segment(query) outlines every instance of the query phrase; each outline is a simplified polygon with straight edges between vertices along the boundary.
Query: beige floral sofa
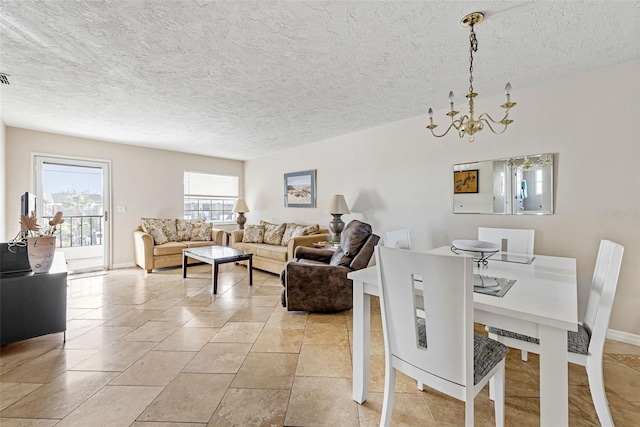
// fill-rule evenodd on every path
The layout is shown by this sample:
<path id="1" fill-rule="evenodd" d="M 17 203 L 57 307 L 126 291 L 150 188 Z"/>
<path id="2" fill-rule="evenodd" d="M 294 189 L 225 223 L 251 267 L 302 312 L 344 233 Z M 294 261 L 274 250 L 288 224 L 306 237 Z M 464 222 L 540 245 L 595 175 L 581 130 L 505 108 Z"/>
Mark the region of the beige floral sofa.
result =
<path id="1" fill-rule="evenodd" d="M 329 240 L 328 230 L 319 228 L 318 224 L 310 225 L 291 223 L 276 224 L 265 221 L 261 221 L 259 225 L 249 225 L 243 230 L 235 230 L 230 233 L 230 246 L 235 249 L 253 253 L 253 267 L 277 274 L 281 272 L 288 260 L 293 258 L 296 247 L 301 246 L 313 247 L 315 243 Z"/>
<path id="2" fill-rule="evenodd" d="M 211 224 L 201 219 L 193 220 L 142 218 L 141 225 L 133 231 L 134 253 L 134 260 L 136 265 L 151 273 L 154 268 L 158 268 L 182 265 L 182 250 L 186 248 L 215 245 L 221 245 L 224 234 L 222 230 L 214 229 Z M 198 262 L 189 258 L 189 263 Z"/>

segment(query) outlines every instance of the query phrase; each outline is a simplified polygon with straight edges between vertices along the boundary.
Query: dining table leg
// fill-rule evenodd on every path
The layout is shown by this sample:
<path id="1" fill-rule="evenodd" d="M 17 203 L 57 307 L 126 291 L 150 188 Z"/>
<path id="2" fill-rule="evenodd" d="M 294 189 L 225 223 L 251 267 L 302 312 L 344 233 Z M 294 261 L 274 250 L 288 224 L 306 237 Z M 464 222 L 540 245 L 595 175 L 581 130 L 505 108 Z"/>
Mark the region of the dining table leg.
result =
<path id="1" fill-rule="evenodd" d="M 539 328 L 540 348 L 540 426 L 565 426 L 569 425 L 568 412 L 568 371 L 567 348 L 567 331 L 540 324 Z"/>
<path id="2" fill-rule="evenodd" d="M 370 316 L 371 310 L 370 295 L 364 292 L 364 282 L 354 280 L 353 283 L 353 372 L 353 400 L 361 404 L 367 399 L 370 382 Z"/>

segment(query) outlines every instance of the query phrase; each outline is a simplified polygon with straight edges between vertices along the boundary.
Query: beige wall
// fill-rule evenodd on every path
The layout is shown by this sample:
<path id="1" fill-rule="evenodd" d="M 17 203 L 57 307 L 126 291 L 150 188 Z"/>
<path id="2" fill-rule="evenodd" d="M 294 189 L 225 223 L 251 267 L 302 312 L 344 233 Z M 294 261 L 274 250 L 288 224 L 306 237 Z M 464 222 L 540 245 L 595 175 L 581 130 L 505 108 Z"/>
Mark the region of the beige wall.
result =
<path id="1" fill-rule="evenodd" d="M 240 189 L 243 189 L 243 162 L 146 148 L 8 127 L 6 133 L 6 169 L 7 178 L 6 209 L 1 211 L 7 220 L 0 223 L 6 230 L 7 235 L 13 237 L 19 230 L 20 194 L 26 191 L 35 191 L 33 176 L 33 153 L 111 161 L 111 218 L 112 266 L 119 267 L 133 265 L 132 232 L 139 224 L 141 217 L 183 217 L 183 172 L 187 170 L 240 176 Z M 114 208 L 119 205 L 127 205 L 127 213 L 117 213 Z"/>
<path id="2" fill-rule="evenodd" d="M 478 226 L 536 229 L 535 249 L 536 253 L 577 258 L 580 292 L 580 317 L 583 312 L 600 239 L 606 238 L 625 245 L 625 254 L 610 328 L 636 335 L 640 334 L 640 169 L 640 141 L 634 125 L 640 118 L 638 98 L 640 94 L 640 61 L 637 60 L 528 88 L 519 88 L 515 84 L 512 99 L 518 103 L 511 114 L 515 122 L 504 135 L 494 136 L 486 130 L 471 144 L 454 136 L 438 139 L 432 137 L 425 128 L 427 119 L 425 115 L 338 137 L 245 163 L 245 197 L 250 208 L 248 224 L 261 220 L 315 222 L 327 225 L 331 218 L 324 210 L 332 193 L 343 193 L 353 212 L 343 220 L 360 219 L 370 222 L 378 233 L 409 226 L 413 246 L 419 250 L 448 244 L 455 238 L 475 238 Z M 535 216 L 452 214 L 452 164 L 547 152 L 558 153 L 556 160 L 556 202 L 554 215 Z M 283 173 L 317 169 L 317 209 L 283 208 Z M 477 110 L 497 116 L 502 97 L 485 98 L 482 94 L 482 81 L 476 85 L 479 92 Z M 444 110 L 435 114 L 442 128 L 445 122 Z M 440 105 L 447 105 L 444 96 Z"/>

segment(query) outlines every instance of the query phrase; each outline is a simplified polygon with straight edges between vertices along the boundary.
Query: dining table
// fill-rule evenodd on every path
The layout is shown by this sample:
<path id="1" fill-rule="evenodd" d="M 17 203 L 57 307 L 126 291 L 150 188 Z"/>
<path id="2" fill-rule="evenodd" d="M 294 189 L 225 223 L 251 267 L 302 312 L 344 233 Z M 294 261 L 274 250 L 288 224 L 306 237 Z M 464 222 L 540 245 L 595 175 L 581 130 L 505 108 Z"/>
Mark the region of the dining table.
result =
<path id="1" fill-rule="evenodd" d="M 572 258 L 541 255 L 526 256 L 502 253 L 498 253 L 488 259 L 486 265 L 474 262 L 474 274 L 488 277 L 509 279 L 512 285 L 504 295 L 498 296 L 474 291 L 474 322 L 504 329 L 540 339 L 540 426 L 557 426 L 568 425 L 568 384 L 567 331 L 577 331 L 578 309 L 576 260 Z M 380 296 L 377 268 L 374 266 L 352 272 L 347 275 L 353 282 L 353 399 L 361 405 L 367 399 L 370 382 L 370 344 L 371 296 Z M 423 252 L 434 254 L 452 254 L 451 246 L 443 246 Z"/>

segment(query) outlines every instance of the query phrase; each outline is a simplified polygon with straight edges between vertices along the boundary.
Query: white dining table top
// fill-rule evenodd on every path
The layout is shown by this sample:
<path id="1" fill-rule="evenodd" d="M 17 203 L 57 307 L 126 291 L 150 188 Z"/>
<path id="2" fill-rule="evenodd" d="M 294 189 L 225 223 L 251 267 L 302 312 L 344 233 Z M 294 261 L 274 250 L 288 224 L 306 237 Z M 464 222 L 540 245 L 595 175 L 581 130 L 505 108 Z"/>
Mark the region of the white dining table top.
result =
<path id="1" fill-rule="evenodd" d="M 577 285 L 576 262 L 574 258 L 535 255 L 535 259 L 530 265 L 489 259 L 487 267 L 479 267 L 474 262 L 474 273 L 488 276 L 515 279 L 516 282 L 503 297 L 474 293 L 474 309 L 480 310 L 573 331 L 577 331 Z M 379 295 L 376 266 L 348 273 L 350 279 L 365 282 L 365 292 L 374 295 Z M 453 255 L 448 245 L 424 252 L 435 254 Z"/>

